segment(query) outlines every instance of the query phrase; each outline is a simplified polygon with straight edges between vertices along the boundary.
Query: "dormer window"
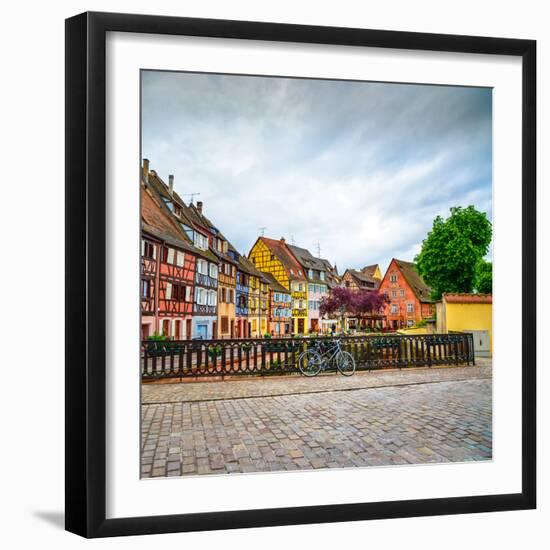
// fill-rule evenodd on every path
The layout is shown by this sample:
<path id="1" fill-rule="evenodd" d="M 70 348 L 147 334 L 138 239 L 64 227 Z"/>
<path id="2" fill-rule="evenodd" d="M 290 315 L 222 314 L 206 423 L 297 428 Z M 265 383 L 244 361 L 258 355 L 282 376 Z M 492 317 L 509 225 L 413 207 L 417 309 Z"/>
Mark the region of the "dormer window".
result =
<path id="1" fill-rule="evenodd" d="M 200 233 L 195 231 L 194 236 L 194 245 L 198 248 L 202 250 L 208 250 L 208 238 L 204 235 Z"/>

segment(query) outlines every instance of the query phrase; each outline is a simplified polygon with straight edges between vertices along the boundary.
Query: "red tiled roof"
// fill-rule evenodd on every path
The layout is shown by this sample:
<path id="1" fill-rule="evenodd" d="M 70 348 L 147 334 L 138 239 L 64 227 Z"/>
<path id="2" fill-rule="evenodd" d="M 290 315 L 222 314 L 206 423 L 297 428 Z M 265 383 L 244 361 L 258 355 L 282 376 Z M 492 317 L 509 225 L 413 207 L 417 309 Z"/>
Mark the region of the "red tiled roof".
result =
<path id="1" fill-rule="evenodd" d="M 492 294 L 483 294 L 461 293 L 444 293 L 443 298 L 446 302 L 451 303 L 467 303 L 492 304 Z"/>
<path id="2" fill-rule="evenodd" d="M 172 222 L 168 215 L 164 213 L 160 205 L 155 200 L 146 190 L 142 185 L 141 187 L 141 215 L 144 226 L 155 230 L 154 232 L 157 236 L 171 241 L 171 243 L 185 250 L 194 251 L 194 249 L 184 233 L 177 228 Z"/>
<path id="3" fill-rule="evenodd" d="M 269 249 L 281 262 L 288 271 L 288 274 L 291 279 L 305 280 L 303 269 L 294 257 L 291 251 L 288 249 L 284 240 L 277 240 L 265 237 L 260 237 L 259 240 L 261 240 Z"/>
<path id="4" fill-rule="evenodd" d="M 431 298 L 431 288 L 426 284 L 421 276 L 417 271 L 413 263 L 400 260 L 394 259 L 395 263 L 398 267 L 417 298 L 420 302 L 427 303 L 434 302 Z"/>

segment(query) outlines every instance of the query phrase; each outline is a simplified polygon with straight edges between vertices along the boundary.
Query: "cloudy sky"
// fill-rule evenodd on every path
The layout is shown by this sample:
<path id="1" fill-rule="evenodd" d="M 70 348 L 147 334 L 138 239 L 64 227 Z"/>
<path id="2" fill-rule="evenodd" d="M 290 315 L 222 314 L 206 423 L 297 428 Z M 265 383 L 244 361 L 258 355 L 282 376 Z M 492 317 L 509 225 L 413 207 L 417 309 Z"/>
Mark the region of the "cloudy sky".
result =
<path id="1" fill-rule="evenodd" d="M 247 253 L 264 226 L 266 236 L 288 239 L 316 254 L 319 242 L 322 256 L 337 264 L 339 271 L 379 262 L 384 269 L 392 257 L 412 261 L 436 215 L 447 215 L 450 207 L 474 205 L 492 218 L 492 94 L 490 89 L 220 75 L 146 71 L 142 73 L 142 155 L 165 181 L 174 173 L 176 191 L 187 201 L 186 194 L 200 192 L 205 213 L 241 253 Z"/>

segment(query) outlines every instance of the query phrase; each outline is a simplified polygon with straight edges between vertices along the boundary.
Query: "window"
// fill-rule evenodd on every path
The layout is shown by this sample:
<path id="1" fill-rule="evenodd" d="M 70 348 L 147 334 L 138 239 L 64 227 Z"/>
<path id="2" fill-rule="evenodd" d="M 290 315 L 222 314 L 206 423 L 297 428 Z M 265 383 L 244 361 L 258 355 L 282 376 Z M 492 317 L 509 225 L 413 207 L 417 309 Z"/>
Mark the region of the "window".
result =
<path id="1" fill-rule="evenodd" d="M 407 326 L 410 327 L 412 327 L 414 324 L 414 320 L 410 319 L 407 322 Z"/>
<path id="2" fill-rule="evenodd" d="M 414 304 L 412 303 L 408 303 L 407 306 L 407 312 L 409 313 L 413 313 L 414 311 Z"/>
<path id="3" fill-rule="evenodd" d="M 142 240 L 142 256 L 147 257 L 145 258 L 155 259 L 156 257 L 156 249 L 154 245 L 148 241 Z"/>
<path id="4" fill-rule="evenodd" d="M 196 271 L 201 274 L 206 274 L 207 272 L 207 263 L 206 261 L 202 259 L 199 259 L 197 260 Z"/>
<path id="5" fill-rule="evenodd" d="M 309 278 L 313 278 L 313 272 L 310 268 L 308 271 L 308 276 Z"/>
<path id="6" fill-rule="evenodd" d="M 183 267 L 184 265 L 184 253 L 181 251 L 176 251 L 176 265 L 180 267 Z"/>
<path id="7" fill-rule="evenodd" d="M 349 288 L 350 286 L 350 281 L 348 280 L 345 281 L 345 286 Z"/>
<path id="8" fill-rule="evenodd" d="M 393 314 L 397 314 L 398 312 L 398 306 L 396 304 L 392 304 L 391 307 L 391 313 Z"/>
<path id="9" fill-rule="evenodd" d="M 141 282 L 141 294 L 142 298 L 147 298 L 151 297 L 151 281 L 147 279 L 142 279 Z"/>
<path id="10" fill-rule="evenodd" d="M 233 289 L 229 289 L 229 303 L 234 303 L 234 291 Z"/>
<path id="11" fill-rule="evenodd" d="M 167 282 L 166 285 L 165 298 L 166 300 L 170 300 L 172 296 L 172 284 L 169 282 Z"/>
<path id="12" fill-rule="evenodd" d="M 392 297 L 395 298 L 397 297 L 397 291 L 393 290 L 392 293 Z"/>
<path id="13" fill-rule="evenodd" d="M 393 283 L 397 282 L 397 273 L 396 275 L 395 273 L 390 275 L 390 282 L 394 282 Z"/>
<path id="14" fill-rule="evenodd" d="M 209 273 L 211 278 L 217 279 L 218 277 L 218 268 L 216 264 L 210 263 L 209 268 Z"/>
<path id="15" fill-rule="evenodd" d="M 198 248 L 203 250 L 207 250 L 208 248 L 208 238 L 204 235 L 195 231 L 194 234 L 194 245 Z"/>
<path id="16" fill-rule="evenodd" d="M 320 278 L 323 282 L 325 279 L 325 272 L 320 272 Z"/>
<path id="17" fill-rule="evenodd" d="M 195 287 L 195 302 L 198 304 L 205 305 L 206 303 L 206 292 L 204 289 L 199 287 Z"/>
<path id="18" fill-rule="evenodd" d="M 162 260 L 164 263 L 173 264 L 174 262 L 174 253 L 175 253 L 174 249 L 173 249 L 169 247 L 163 247 L 162 254 Z"/>
<path id="19" fill-rule="evenodd" d="M 184 285 L 174 284 L 172 286 L 172 294 L 171 299 L 177 301 L 183 301 L 185 300 L 186 292 L 186 288 Z"/>
<path id="20" fill-rule="evenodd" d="M 221 332 L 224 333 L 228 333 L 229 331 L 229 326 L 228 317 L 226 316 L 222 316 L 221 319 Z"/>
<path id="21" fill-rule="evenodd" d="M 185 301 L 189 302 L 190 300 L 191 302 L 191 288 L 190 286 L 186 286 L 185 289 Z"/>
<path id="22" fill-rule="evenodd" d="M 404 297 L 405 296 L 405 292 L 404 289 L 401 289 L 400 292 L 401 297 Z"/>

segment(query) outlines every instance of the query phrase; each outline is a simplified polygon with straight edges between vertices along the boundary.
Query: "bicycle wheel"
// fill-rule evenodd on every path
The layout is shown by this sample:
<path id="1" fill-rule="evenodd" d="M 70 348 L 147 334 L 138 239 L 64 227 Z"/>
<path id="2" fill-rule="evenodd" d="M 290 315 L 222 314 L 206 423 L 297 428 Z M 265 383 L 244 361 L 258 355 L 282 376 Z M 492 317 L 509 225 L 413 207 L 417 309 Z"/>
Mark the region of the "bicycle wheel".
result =
<path id="1" fill-rule="evenodd" d="M 350 376 L 354 374 L 356 368 L 355 361 L 352 355 L 348 352 L 344 352 L 339 353 L 336 359 L 337 368 L 340 373 L 345 376 Z"/>
<path id="2" fill-rule="evenodd" d="M 299 356 L 298 361 L 298 365 L 300 370 L 303 375 L 311 377 L 317 375 L 321 369 L 321 365 L 322 361 L 321 357 L 319 353 L 315 351 L 310 349 L 305 351 Z"/>

